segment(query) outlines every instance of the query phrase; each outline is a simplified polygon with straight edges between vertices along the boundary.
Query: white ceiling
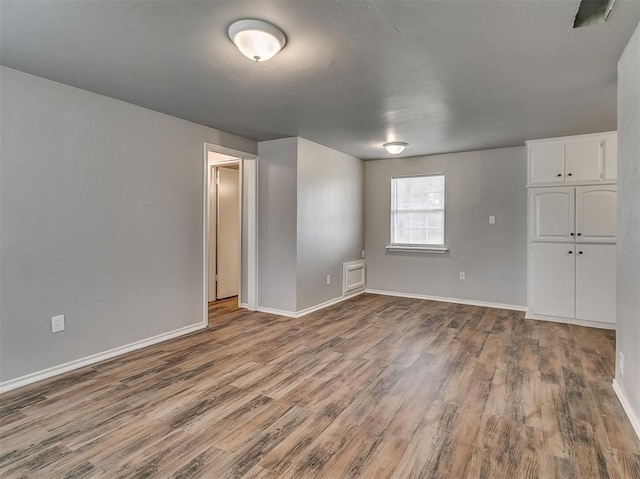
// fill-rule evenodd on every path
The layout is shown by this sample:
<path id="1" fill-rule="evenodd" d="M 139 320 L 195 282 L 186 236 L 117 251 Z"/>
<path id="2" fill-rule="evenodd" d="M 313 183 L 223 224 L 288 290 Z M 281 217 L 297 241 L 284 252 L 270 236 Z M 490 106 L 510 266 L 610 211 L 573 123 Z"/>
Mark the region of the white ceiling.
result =
<path id="1" fill-rule="evenodd" d="M 403 156 L 518 145 L 529 139 L 616 129 L 616 62 L 640 18 L 640 0 L 618 0 L 607 23 L 575 30 L 571 28 L 579 0 L 367 1 L 194 1 L 180 0 L 108 1 L 92 0 L 66 1 L 0 0 L 0 64 L 257 140 L 300 136 L 367 160 L 388 156 L 380 145 L 387 141 L 405 141 L 410 144 Z M 278 25 L 288 36 L 287 47 L 268 63 L 251 63 L 227 40 L 226 27 L 239 18 L 260 18 Z"/>

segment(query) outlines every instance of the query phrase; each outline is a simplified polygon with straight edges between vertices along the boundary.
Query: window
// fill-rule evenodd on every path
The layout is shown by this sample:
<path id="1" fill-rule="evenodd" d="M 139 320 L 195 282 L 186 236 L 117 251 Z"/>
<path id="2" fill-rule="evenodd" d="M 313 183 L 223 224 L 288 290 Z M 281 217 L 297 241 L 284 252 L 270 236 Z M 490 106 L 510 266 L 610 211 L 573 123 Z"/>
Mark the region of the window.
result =
<path id="1" fill-rule="evenodd" d="M 391 246 L 403 246 L 444 247 L 445 205 L 445 175 L 421 175 L 415 176 L 396 177 L 392 178 L 391 230 Z"/>

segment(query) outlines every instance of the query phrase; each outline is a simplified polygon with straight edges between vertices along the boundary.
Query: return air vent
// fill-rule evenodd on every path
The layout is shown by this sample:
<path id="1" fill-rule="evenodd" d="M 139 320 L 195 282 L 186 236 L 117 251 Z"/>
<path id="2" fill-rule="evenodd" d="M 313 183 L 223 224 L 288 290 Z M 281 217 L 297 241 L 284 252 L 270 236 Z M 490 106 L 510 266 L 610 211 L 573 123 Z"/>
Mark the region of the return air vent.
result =
<path id="1" fill-rule="evenodd" d="M 577 28 L 595 24 L 605 23 L 614 5 L 615 0 L 582 0 L 579 5 L 579 7 L 574 20 L 573 28 Z"/>

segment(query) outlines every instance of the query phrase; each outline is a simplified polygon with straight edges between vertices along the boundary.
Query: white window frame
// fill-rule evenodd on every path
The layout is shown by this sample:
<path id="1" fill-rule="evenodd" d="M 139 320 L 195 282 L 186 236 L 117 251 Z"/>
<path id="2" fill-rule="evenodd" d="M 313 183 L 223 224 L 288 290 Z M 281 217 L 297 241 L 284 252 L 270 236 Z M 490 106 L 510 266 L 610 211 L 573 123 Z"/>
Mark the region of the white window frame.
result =
<path id="1" fill-rule="evenodd" d="M 411 251 L 437 253 L 445 253 L 449 251 L 446 245 L 446 210 L 447 206 L 446 191 L 446 175 L 443 173 L 431 173 L 429 174 L 398 175 L 391 177 L 390 187 L 391 195 L 389 234 L 390 241 L 386 248 L 387 251 Z M 428 243 L 420 244 L 402 244 L 393 242 L 396 207 L 395 203 L 396 199 L 395 184 L 397 179 L 431 177 L 434 176 L 439 176 L 443 177 L 443 191 L 445 199 L 443 209 L 443 244 L 432 244 Z"/>

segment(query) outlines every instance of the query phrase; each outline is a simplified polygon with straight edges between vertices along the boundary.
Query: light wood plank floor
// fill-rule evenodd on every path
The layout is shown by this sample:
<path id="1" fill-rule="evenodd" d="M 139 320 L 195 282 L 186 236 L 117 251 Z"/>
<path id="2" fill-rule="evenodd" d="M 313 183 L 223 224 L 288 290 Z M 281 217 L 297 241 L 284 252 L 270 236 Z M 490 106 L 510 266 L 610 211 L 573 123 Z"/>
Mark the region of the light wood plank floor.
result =
<path id="1" fill-rule="evenodd" d="M 192 478 L 476 478 L 507 479 L 530 478 L 640 478 L 640 445 L 610 386 L 614 372 L 614 332 L 525 320 L 522 313 L 468 306 L 366 294 L 297 320 L 236 309 L 235 299 L 211 304 L 209 329 L 14 391 L 0 398 L 0 478 L 38 478 L 79 477 Z"/>

